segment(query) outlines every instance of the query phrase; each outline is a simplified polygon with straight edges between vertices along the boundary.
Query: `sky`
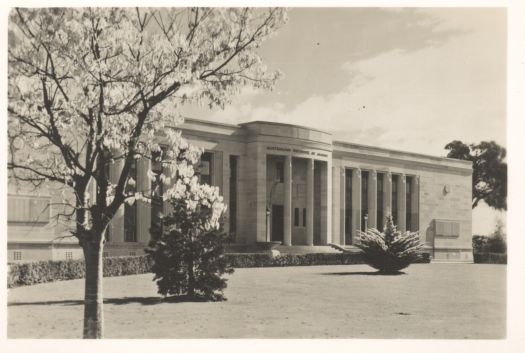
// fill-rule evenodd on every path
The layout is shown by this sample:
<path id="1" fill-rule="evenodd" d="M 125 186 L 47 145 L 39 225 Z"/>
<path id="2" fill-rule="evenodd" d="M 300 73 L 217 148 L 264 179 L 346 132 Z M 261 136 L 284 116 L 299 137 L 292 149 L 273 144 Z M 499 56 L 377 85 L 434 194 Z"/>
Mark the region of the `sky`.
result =
<path id="1" fill-rule="evenodd" d="M 270 68 L 282 71 L 284 75 L 271 92 L 245 89 L 223 110 L 191 109 L 185 113 L 189 117 L 232 123 L 262 120 L 299 124 L 332 132 L 334 139 L 445 157 L 444 145 L 456 138 L 469 144 L 491 139 L 506 147 L 506 10 L 499 8 L 291 8 L 289 14 L 289 22 L 261 46 L 260 54 Z M 493 229 L 496 217 L 505 218 L 482 204 L 473 211 L 473 234 L 488 233 Z"/>

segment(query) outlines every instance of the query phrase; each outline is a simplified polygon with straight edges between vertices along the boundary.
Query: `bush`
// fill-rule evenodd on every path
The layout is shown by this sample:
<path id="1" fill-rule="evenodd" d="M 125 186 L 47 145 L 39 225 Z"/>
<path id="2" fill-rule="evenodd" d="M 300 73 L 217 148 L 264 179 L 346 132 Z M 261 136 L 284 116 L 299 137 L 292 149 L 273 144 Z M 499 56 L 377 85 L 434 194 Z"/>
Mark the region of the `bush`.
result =
<path id="1" fill-rule="evenodd" d="M 8 288 L 56 281 L 85 278 L 85 265 L 84 260 L 67 260 L 65 261 L 42 261 L 26 263 L 17 263 L 9 264 L 8 279 Z M 143 256 L 130 257 L 109 257 L 103 259 L 104 266 L 103 271 L 104 277 L 138 274 L 150 272 L 152 263 L 151 258 Z"/>
<path id="2" fill-rule="evenodd" d="M 222 292 L 226 286 L 226 279 L 220 277 L 224 274 L 233 272 L 224 254 L 223 242 L 226 238 L 225 234 L 218 231 L 211 231 L 199 235 L 198 240 L 192 238 L 175 229 L 162 234 L 159 240 L 152 241 L 151 248 L 147 250 L 154 262 L 151 270 L 155 275 L 159 293 L 165 296 L 170 295 L 186 295 L 190 297 L 198 297 L 208 300 L 224 300 Z"/>
<path id="3" fill-rule="evenodd" d="M 495 253 L 486 252 L 482 253 L 474 253 L 473 255 L 474 259 L 474 263 L 485 264 L 507 264 L 507 254 L 503 253 Z"/>
<path id="4" fill-rule="evenodd" d="M 152 268 L 158 287 L 158 292 L 163 295 L 180 295 L 207 300 L 224 300 L 223 291 L 226 286 L 226 279 L 220 277 L 227 272 L 232 274 L 233 270 L 228 264 L 224 256 L 224 248 L 223 243 L 227 240 L 221 229 L 220 220 L 225 210 L 225 206 L 217 188 L 206 184 L 199 184 L 197 175 L 193 175 L 193 169 L 189 168 L 179 175 L 174 188 L 174 193 L 170 196 L 169 201 L 172 207 L 172 213 L 163 219 L 161 231 L 154 235 L 147 253 L 152 256 L 154 263 Z"/>
<path id="5" fill-rule="evenodd" d="M 507 259 L 506 253 L 507 253 L 506 235 L 504 231 L 502 222 L 498 220 L 495 231 L 490 236 L 478 235 L 474 235 L 472 239 L 473 251 L 474 259 L 475 263 L 506 263 Z"/>
<path id="6" fill-rule="evenodd" d="M 418 232 L 400 232 L 394 224 L 391 216 L 387 216 L 386 221 L 385 232 L 380 232 L 374 228 L 369 229 L 365 232 L 359 232 L 360 238 L 356 246 L 363 251 L 365 262 L 369 265 L 383 273 L 395 273 L 408 266 L 412 263 L 420 260 L 420 252 L 423 245 L 420 241 Z"/>
<path id="7" fill-rule="evenodd" d="M 299 254 L 285 254 L 274 257 L 261 253 L 237 253 L 233 254 L 226 254 L 226 258 L 228 262 L 232 267 L 237 268 L 268 267 L 300 266 L 321 265 L 335 265 L 356 264 L 360 264 L 364 263 L 362 254 L 348 253 L 321 253 Z"/>

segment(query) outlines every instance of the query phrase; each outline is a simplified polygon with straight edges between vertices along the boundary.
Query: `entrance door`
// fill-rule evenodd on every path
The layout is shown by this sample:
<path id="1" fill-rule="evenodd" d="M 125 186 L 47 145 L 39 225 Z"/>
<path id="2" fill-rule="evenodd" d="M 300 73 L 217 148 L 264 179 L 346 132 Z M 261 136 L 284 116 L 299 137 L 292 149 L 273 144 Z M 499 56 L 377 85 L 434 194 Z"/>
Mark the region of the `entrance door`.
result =
<path id="1" fill-rule="evenodd" d="M 284 207 L 281 205 L 272 205 L 271 224 L 272 222 L 271 235 L 271 241 L 279 241 L 283 242 L 284 226 Z"/>

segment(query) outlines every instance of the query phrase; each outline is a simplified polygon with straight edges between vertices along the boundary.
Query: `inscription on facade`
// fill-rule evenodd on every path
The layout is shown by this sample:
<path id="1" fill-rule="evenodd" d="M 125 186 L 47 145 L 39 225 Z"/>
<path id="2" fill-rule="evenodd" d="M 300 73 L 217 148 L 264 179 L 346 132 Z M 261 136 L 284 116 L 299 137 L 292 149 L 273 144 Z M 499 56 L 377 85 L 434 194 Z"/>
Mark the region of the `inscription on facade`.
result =
<path id="1" fill-rule="evenodd" d="M 292 150 L 288 148 L 284 148 L 276 146 L 268 146 L 267 149 L 270 150 L 286 151 L 289 152 Z"/>
<path id="2" fill-rule="evenodd" d="M 311 155 L 313 156 L 328 157 L 328 155 L 324 153 L 317 152 L 304 150 L 300 149 L 294 149 L 276 146 L 266 146 L 267 150 L 272 150 L 286 152 L 292 152 L 296 154 Z"/>

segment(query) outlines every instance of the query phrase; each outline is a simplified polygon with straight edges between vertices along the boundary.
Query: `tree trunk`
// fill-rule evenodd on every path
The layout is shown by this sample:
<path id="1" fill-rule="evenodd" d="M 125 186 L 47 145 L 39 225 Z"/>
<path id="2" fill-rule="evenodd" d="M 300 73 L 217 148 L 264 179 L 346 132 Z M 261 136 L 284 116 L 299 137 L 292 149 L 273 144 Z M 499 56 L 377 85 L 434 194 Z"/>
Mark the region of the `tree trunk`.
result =
<path id="1" fill-rule="evenodd" d="M 103 246 L 101 242 L 93 241 L 87 241 L 83 246 L 85 262 L 85 292 L 84 315 L 84 319 L 83 338 L 97 339 L 102 338 L 103 332 L 103 256 Z"/>

